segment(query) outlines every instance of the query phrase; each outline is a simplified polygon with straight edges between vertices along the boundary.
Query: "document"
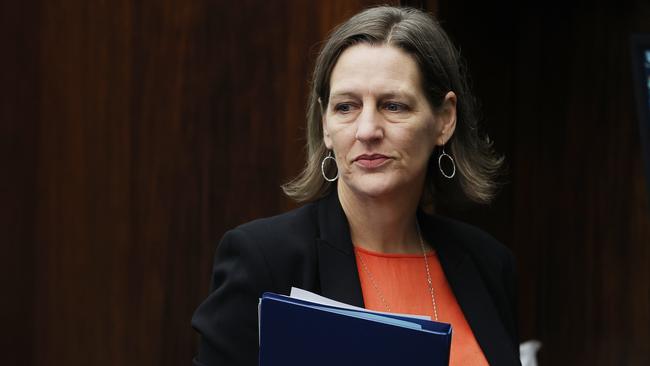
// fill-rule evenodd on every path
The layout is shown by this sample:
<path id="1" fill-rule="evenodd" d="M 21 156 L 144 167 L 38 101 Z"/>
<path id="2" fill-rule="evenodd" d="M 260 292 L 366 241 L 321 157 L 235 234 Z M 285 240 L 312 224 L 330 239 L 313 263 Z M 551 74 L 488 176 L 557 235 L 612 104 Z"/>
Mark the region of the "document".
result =
<path id="1" fill-rule="evenodd" d="M 427 317 L 377 312 L 371 311 L 341 303 L 304 290 L 293 288 L 290 297 L 272 293 L 265 293 L 259 302 L 260 366 L 281 365 L 400 365 L 448 365 L 452 331 L 451 324 L 432 321 Z"/>
<path id="2" fill-rule="evenodd" d="M 327 298 L 322 296 L 293 286 L 290 293 L 291 298 L 302 300 L 322 305 L 327 305 L 344 309 L 356 310 L 366 312 L 392 316 L 398 315 L 409 318 L 414 318 L 418 319 L 431 320 L 431 316 L 417 315 L 380 312 L 366 309 L 350 305 Z"/>

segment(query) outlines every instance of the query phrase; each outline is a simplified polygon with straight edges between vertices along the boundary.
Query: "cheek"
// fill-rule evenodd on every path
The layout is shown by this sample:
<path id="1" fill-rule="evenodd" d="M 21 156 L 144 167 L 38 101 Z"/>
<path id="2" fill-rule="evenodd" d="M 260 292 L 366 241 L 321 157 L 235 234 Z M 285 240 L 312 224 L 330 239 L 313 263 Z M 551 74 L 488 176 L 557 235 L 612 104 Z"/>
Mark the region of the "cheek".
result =
<path id="1" fill-rule="evenodd" d="M 408 151 L 412 158 L 420 157 L 424 155 L 428 157 L 431 153 L 433 151 L 435 138 L 432 128 L 423 128 L 414 130 L 404 134 L 400 139 L 399 144 L 404 147 L 406 151 Z"/>
<path id="2" fill-rule="evenodd" d="M 418 134 L 419 139 L 418 144 L 426 151 L 426 155 L 430 155 L 434 150 L 436 145 L 436 141 L 439 135 L 438 126 L 434 121 L 429 121 L 426 125 Z"/>
<path id="3" fill-rule="evenodd" d="M 334 149 L 334 148 L 338 141 L 338 134 L 337 125 L 333 123 L 329 122 L 323 122 L 323 132 L 324 140 L 325 144 L 328 149 Z"/>
<path id="4" fill-rule="evenodd" d="M 337 146 L 340 147 L 348 145 L 350 141 L 354 139 L 354 134 L 351 128 L 344 125 L 338 124 L 333 124 L 329 126 L 328 132 L 329 138 L 333 146 Z"/>

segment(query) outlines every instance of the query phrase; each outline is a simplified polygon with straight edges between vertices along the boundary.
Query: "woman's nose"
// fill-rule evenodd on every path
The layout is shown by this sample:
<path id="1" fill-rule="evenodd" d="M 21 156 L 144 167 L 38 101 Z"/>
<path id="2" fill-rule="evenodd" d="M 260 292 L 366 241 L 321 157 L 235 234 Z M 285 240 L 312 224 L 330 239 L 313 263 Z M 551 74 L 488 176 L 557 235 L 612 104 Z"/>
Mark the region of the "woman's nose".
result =
<path id="1" fill-rule="evenodd" d="M 357 120 L 357 129 L 355 138 L 362 142 L 371 142 L 379 140 L 383 138 L 382 116 L 377 112 L 375 108 L 364 107 Z"/>

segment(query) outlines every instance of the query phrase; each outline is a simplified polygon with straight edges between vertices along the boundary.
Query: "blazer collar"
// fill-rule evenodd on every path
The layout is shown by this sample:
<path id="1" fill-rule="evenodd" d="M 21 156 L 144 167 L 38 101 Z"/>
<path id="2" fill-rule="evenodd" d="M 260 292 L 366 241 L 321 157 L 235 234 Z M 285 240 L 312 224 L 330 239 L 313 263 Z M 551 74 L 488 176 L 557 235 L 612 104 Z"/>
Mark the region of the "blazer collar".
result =
<path id="1" fill-rule="evenodd" d="M 515 353 L 512 347 L 511 339 L 501 321 L 499 313 L 489 292 L 485 282 L 473 260 L 468 254 L 465 248 L 467 244 L 463 242 L 463 233 L 449 227 L 454 223 L 436 216 L 427 216 L 419 213 L 419 219 L 423 228 L 423 235 L 435 248 L 440 262 L 448 282 L 478 343 L 490 364 L 504 365 L 519 364 L 513 356 Z"/>
<path id="2" fill-rule="evenodd" d="M 509 338 L 484 282 L 476 266 L 465 250 L 462 232 L 451 229 L 448 221 L 436 216 L 429 216 L 418 210 L 418 219 L 421 224 L 422 234 L 435 249 L 448 282 L 477 340 L 490 364 L 506 365 L 513 364 L 513 353 Z M 318 202 L 318 218 L 320 235 L 317 241 L 321 294 L 326 297 L 352 305 L 365 307 L 348 222 L 340 203 L 336 189 L 330 194 Z"/>
<path id="3" fill-rule="evenodd" d="M 340 203 L 335 187 L 333 192 L 318 202 L 318 216 L 320 236 L 317 240 L 321 295 L 355 306 L 364 307 L 362 292 L 348 222 Z"/>

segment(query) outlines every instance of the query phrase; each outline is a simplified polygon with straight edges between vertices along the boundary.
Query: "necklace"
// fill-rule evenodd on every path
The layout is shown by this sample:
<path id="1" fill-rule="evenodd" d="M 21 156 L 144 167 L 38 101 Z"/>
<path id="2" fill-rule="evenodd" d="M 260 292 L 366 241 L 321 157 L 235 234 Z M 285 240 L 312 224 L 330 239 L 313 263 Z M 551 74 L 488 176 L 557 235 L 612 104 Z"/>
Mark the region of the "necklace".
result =
<path id="1" fill-rule="evenodd" d="M 426 254 L 424 243 L 419 225 L 419 224 L 416 220 L 416 227 L 424 261 L 426 270 L 427 279 L 427 283 L 431 297 L 432 305 L 434 313 L 434 317 L 437 322 L 438 320 L 438 310 L 432 283 L 428 261 Z M 389 313 L 391 311 L 390 307 L 384 296 L 382 292 L 378 286 L 372 274 L 369 270 L 366 263 L 362 256 L 359 256 L 362 265 L 365 272 L 368 276 L 372 285 L 379 297 L 382 303 Z"/>

